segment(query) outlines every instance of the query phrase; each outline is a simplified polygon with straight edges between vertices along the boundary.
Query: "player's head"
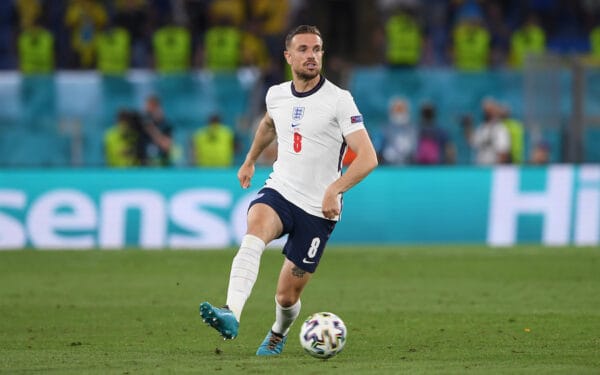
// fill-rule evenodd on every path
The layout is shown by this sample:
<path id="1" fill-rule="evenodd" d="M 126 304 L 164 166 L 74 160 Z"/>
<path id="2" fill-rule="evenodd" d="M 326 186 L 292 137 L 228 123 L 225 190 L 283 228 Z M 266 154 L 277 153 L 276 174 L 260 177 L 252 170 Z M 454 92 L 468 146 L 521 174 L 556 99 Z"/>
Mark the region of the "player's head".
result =
<path id="1" fill-rule="evenodd" d="M 161 106 L 160 98 L 156 95 L 152 94 L 146 98 L 145 104 L 146 108 L 147 111 L 151 112 L 155 110 Z"/>
<path id="2" fill-rule="evenodd" d="M 321 70 L 323 53 L 323 43 L 321 34 L 317 27 L 308 25 L 301 25 L 290 32 L 287 36 L 285 42 L 286 50 L 283 52 L 287 62 L 291 67 L 294 76 L 303 80 L 309 80 L 318 76 Z"/>
<path id="3" fill-rule="evenodd" d="M 410 121 L 410 106 L 407 100 L 403 98 L 399 97 L 393 97 L 389 103 L 389 117 L 390 123 L 394 125 L 401 126 L 408 125 Z"/>
<path id="4" fill-rule="evenodd" d="M 150 116 L 155 120 L 161 120 L 164 116 L 160 98 L 156 95 L 151 95 L 146 98 L 145 108 L 146 114 Z"/>

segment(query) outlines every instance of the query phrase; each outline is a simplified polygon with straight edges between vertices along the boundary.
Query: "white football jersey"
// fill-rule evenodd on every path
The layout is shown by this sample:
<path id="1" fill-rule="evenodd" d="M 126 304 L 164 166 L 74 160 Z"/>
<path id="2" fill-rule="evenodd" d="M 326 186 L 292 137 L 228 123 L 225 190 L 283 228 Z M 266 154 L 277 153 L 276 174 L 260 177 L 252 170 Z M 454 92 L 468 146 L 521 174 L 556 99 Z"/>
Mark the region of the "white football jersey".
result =
<path id="1" fill-rule="evenodd" d="M 273 171 L 266 182 L 266 186 L 276 190 L 289 201 L 312 215 L 323 217 L 322 202 L 326 188 L 341 175 L 343 157 L 347 148 L 344 137 L 351 133 L 364 128 L 363 120 L 350 93 L 321 77 L 319 84 L 312 90 L 302 93 L 296 92 L 291 81 L 273 86 L 268 90 L 266 97 L 267 112 L 274 121 L 278 144 L 278 156 L 273 166 Z"/>

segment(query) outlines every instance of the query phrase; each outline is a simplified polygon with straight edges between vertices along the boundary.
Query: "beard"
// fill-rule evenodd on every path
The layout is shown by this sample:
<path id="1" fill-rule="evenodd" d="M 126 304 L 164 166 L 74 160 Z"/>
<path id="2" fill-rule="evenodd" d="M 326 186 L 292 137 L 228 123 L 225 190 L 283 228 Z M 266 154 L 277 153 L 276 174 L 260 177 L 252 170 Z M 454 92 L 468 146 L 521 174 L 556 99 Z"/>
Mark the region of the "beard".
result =
<path id="1" fill-rule="evenodd" d="M 308 81 L 313 79 L 319 75 L 320 74 L 320 70 L 308 71 L 295 70 L 296 76 L 300 79 L 304 81 Z"/>

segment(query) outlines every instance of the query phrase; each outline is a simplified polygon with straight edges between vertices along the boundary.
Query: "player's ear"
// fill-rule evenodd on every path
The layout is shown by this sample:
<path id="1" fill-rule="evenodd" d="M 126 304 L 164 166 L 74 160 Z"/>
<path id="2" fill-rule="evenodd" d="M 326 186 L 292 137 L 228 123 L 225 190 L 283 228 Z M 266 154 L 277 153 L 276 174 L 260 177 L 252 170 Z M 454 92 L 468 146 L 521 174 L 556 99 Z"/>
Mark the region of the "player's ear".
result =
<path id="1" fill-rule="evenodd" d="M 286 50 L 284 50 L 284 56 L 287 62 L 287 63 L 291 65 L 291 54 Z"/>

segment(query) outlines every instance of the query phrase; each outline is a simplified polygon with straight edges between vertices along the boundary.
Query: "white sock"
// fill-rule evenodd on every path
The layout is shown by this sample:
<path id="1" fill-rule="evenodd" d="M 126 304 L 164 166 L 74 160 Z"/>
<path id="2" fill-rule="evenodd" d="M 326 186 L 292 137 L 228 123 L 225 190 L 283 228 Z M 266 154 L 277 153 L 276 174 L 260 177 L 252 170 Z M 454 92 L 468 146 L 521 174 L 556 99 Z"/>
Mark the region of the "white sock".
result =
<path id="1" fill-rule="evenodd" d="M 243 237 L 239 250 L 233 260 L 231 269 L 226 303 L 239 322 L 244 305 L 251 292 L 258 275 L 261 256 L 266 244 L 259 238 L 253 235 L 248 234 Z"/>
<path id="2" fill-rule="evenodd" d="M 272 327 L 273 332 L 281 334 L 282 336 L 286 336 L 289 332 L 290 328 L 296 319 L 299 315 L 301 308 L 301 301 L 299 300 L 293 305 L 289 307 L 283 307 L 276 301 L 276 318 L 275 322 Z"/>

